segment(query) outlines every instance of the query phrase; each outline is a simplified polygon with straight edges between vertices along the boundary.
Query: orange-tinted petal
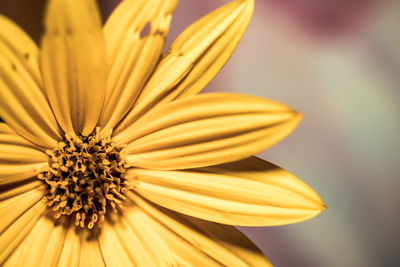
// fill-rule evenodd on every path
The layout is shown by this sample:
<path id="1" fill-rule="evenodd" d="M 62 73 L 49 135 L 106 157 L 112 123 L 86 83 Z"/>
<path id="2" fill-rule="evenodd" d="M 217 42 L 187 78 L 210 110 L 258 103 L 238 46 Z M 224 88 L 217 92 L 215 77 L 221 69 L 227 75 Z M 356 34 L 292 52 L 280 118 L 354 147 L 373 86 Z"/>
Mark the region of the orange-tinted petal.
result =
<path id="1" fill-rule="evenodd" d="M 128 170 L 128 177 L 134 178 L 137 184 L 134 190 L 144 197 L 162 206 L 188 215 L 207 220 L 232 225 L 255 226 L 271 226 L 288 224 L 306 220 L 318 214 L 326 207 L 320 197 L 306 184 L 285 170 L 260 159 L 253 157 L 241 161 L 215 166 L 184 171 L 161 171 L 132 168 Z"/>
<path id="2" fill-rule="evenodd" d="M 178 1 L 176 0 L 126 0 L 121 2 L 113 12 L 107 21 L 103 30 L 106 42 L 107 58 L 110 65 L 105 105 L 103 111 L 99 124 L 101 128 L 113 128 L 123 117 L 129 110 L 135 101 L 142 88 L 158 61 L 166 39 L 173 11 Z M 148 33 L 144 32 L 148 29 Z"/>
<path id="3" fill-rule="evenodd" d="M 213 165 L 245 158 L 260 152 L 273 145 L 288 135 L 297 125 L 301 118 L 299 114 L 283 104 L 262 98 L 230 93 L 210 93 L 184 98 L 154 109 L 124 131 L 113 137 L 117 142 L 130 144 L 127 149 L 127 162 L 133 166 L 155 169 L 183 169 Z"/>
<path id="4" fill-rule="evenodd" d="M 41 66 L 45 87 L 51 106 L 58 121 L 65 132 L 72 133 L 76 132 L 86 135 L 91 133 L 98 121 L 103 105 L 106 90 L 107 70 L 105 51 L 100 15 L 96 1 L 92 0 L 50 0 L 48 4 L 45 19 L 45 33 L 42 40 Z"/>
<path id="5" fill-rule="evenodd" d="M 154 232 L 164 239 L 173 254 L 178 266 L 271 266 L 268 260 L 256 246 L 237 230 L 233 227 L 205 221 L 174 212 L 149 203 L 135 194 L 130 194 L 129 196 L 139 208 L 143 209 L 146 213 L 148 217 L 148 227 L 152 227 Z"/>
<path id="6" fill-rule="evenodd" d="M 136 120 L 154 106 L 171 101 L 181 96 L 185 96 L 197 94 L 210 82 L 223 66 L 230 57 L 241 38 L 250 20 L 254 6 L 254 0 L 237 0 L 225 5 L 197 21 L 188 27 L 176 40 L 165 54 L 158 64 L 156 69 L 147 83 L 139 97 L 134 107 L 127 115 L 121 123 L 116 129 L 116 133 L 122 130 Z"/>

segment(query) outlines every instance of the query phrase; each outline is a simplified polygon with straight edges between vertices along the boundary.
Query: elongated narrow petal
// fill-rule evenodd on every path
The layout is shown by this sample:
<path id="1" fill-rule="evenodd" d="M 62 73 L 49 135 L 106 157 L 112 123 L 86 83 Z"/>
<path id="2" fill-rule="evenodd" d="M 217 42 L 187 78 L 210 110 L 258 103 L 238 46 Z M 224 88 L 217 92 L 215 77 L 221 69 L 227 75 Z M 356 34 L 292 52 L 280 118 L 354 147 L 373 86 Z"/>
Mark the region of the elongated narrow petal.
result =
<path id="1" fill-rule="evenodd" d="M 29 233 L 43 213 L 46 208 L 46 203 L 40 201 L 30 208 L 14 221 L 5 231 L 0 234 L 0 264 L 1 266 L 4 262 L 11 254 L 20 244 Z"/>
<path id="2" fill-rule="evenodd" d="M 284 170 L 260 159 L 253 157 L 240 161 L 222 165 L 184 171 L 159 171 L 134 168 L 128 170 L 128 176 L 133 177 L 137 180 L 136 192 L 148 199 L 164 207 L 199 218 L 226 224 L 249 226 L 267 226 L 282 225 L 306 220 L 319 214 L 325 207 L 320 197 L 308 186 L 300 180 Z"/>
<path id="3" fill-rule="evenodd" d="M 100 15 L 95 0 L 50 0 L 47 9 L 45 20 L 45 33 L 42 40 L 41 64 L 45 87 L 51 106 L 58 121 L 65 132 L 72 133 L 76 131 L 84 135 L 90 134 L 96 125 L 98 121 L 103 104 L 106 90 L 107 72 L 104 43 L 101 27 Z"/>
<path id="4" fill-rule="evenodd" d="M 104 267 L 105 265 L 101 252 L 101 251 L 98 240 L 90 231 L 81 230 L 80 233 L 81 237 L 80 242 L 81 242 L 80 249 L 79 266 L 93 266 Z"/>
<path id="5" fill-rule="evenodd" d="M 45 216 L 41 217 L 27 237 L 22 245 L 22 251 L 20 252 L 20 256 L 15 266 L 57 266 L 57 264 L 63 244 L 66 230 L 62 224 L 55 225 L 51 218 Z"/>
<path id="6" fill-rule="evenodd" d="M 42 181 L 37 180 L 37 179 L 32 177 L 32 179 L 26 180 L 22 182 L 4 185 L 3 184 L 0 190 L 0 201 L 2 201 L 6 199 L 11 198 L 24 193 L 35 189 L 43 185 Z"/>
<path id="7" fill-rule="evenodd" d="M 254 6 L 254 0 L 236 0 L 218 9 L 197 21 L 186 29 L 176 40 L 169 49 L 163 56 L 154 73 L 143 90 L 134 108 L 117 128 L 116 132 L 120 131 L 129 125 L 145 112 L 154 106 L 171 101 L 181 96 L 195 95 L 203 89 L 214 77 L 220 70 L 229 58 L 233 52 L 241 38 L 250 20 Z"/>
<path id="8" fill-rule="evenodd" d="M 115 226 L 106 221 L 102 228 L 101 233 L 99 237 L 99 242 L 104 260 L 106 266 L 137 266 L 134 259 L 135 257 L 132 255 L 128 254 L 128 250 L 123 246 L 127 244 L 120 241 L 116 233 Z M 129 240 L 128 248 L 131 246 L 133 251 L 137 252 L 137 248 L 141 249 L 141 246 L 136 246 L 135 241 L 136 235 L 131 236 L 124 236 L 121 238 Z"/>
<path id="9" fill-rule="evenodd" d="M 117 142 L 129 143 L 127 161 L 134 166 L 155 169 L 183 169 L 213 165 L 245 158 L 260 152 L 286 137 L 297 125 L 301 118 L 299 114 L 282 104 L 261 98 L 231 93 L 211 93 L 181 99 L 152 110 L 123 132 L 114 137 Z"/>
<path id="10" fill-rule="evenodd" d="M 46 164 L 48 159 L 47 156 L 34 145 L 14 132 L 6 123 L 0 123 L 0 185 L 15 183 L 24 180 L 34 177 L 38 173 L 40 168 Z"/>
<path id="11" fill-rule="evenodd" d="M 147 216 L 149 217 L 148 226 L 153 228 L 153 231 L 162 237 L 167 243 L 169 248 L 172 252 L 179 266 L 271 266 L 268 260 L 256 246 L 237 230 L 233 227 L 205 221 L 174 212 L 149 203 L 135 194 L 130 194 L 129 196 L 139 208 L 146 212 Z"/>
<path id="12" fill-rule="evenodd" d="M 106 96 L 106 100 L 100 122 L 101 128 L 113 128 L 129 110 L 135 101 L 142 88 L 158 61 L 163 48 L 168 31 L 173 11 L 178 1 L 176 0 L 123 0 L 113 12 L 105 25 L 103 30 L 106 42 L 107 58 L 110 65 L 110 70 Z M 144 32 L 148 29 L 148 33 Z"/>
<path id="13" fill-rule="evenodd" d="M 2 43 L 2 47 L 7 46 L 12 53 L 16 55 L 19 59 L 18 63 L 22 64 L 27 72 L 29 73 L 34 83 L 41 89 L 42 85 L 42 80 L 39 67 L 39 49 L 33 40 L 18 26 L 13 22 L 4 16 L 0 15 L 0 42 Z"/>
<path id="14" fill-rule="evenodd" d="M 0 116 L 22 136 L 39 146 L 47 148 L 51 148 L 55 146 L 57 140 L 61 140 L 61 131 L 58 125 L 45 96 L 42 90 L 42 82 L 40 74 L 38 70 L 38 49 L 31 39 L 16 25 L 5 17 L 0 16 Z"/>
<path id="15" fill-rule="evenodd" d="M 0 215 L 2 219 L 0 221 L 0 234 L 2 233 L 18 218 L 34 205 L 44 196 L 44 192 L 45 186 L 32 190 L 0 202 Z"/>
<path id="16" fill-rule="evenodd" d="M 104 261 L 109 262 L 110 266 L 114 266 L 116 262 L 129 260 L 122 253 L 126 254 L 134 264 L 132 265 L 141 266 L 175 266 L 175 262 L 172 254 L 168 246 L 165 242 L 154 230 L 151 226 L 148 216 L 146 216 L 142 210 L 135 206 L 132 206 L 127 209 L 125 218 L 116 220 L 116 222 L 112 225 L 105 225 L 106 229 L 113 233 L 104 233 L 104 236 L 100 236 L 99 241 L 102 248 L 103 255 L 107 255 Z M 113 253 L 113 250 L 105 252 L 110 245 L 105 243 L 107 238 L 106 235 L 110 238 L 117 239 L 123 248 L 123 250 L 118 252 Z M 125 266 L 131 266 L 131 264 Z"/>
<path id="17" fill-rule="evenodd" d="M 79 265 L 81 254 L 80 255 L 81 250 L 81 242 L 80 235 L 77 233 L 79 232 L 73 222 L 70 219 L 71 223 L 67 226 L 65 238 L 64 242 L 59 259 L 58 264 L 58 266 L 62 267 L 63 266 L 79 266 Z"/>

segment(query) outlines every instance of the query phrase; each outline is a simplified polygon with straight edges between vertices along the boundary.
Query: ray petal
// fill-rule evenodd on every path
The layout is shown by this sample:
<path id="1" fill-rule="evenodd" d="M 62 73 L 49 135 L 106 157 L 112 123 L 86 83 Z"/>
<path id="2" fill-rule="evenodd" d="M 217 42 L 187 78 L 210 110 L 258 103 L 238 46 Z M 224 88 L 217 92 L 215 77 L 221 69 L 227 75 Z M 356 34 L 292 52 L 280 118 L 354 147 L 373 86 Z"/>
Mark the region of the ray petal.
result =
<path id="1" fill-rule="evenodd" d="M 147 79 L 152 72 L 161 54 L 169 28 L 169 25 L 172 17 L 172 13 L 178 1 L 176 0 L 124 0 L 115 9 L 106 23 L 103 30 L 106 42 L 107 58 L 110 65 L 110 69 L 107 88 L 106 100 L 100 122 L 100 127 L 105 129 L 114 127 L 130 109 Z M 143 36 L 148 27 L 149 32 Z"/>
<path id="2" fill-rule="evenodd" d="M 34 205 L 41 200 L 45 193 L 44 192 L 45 187 L 43 184 L 42 187 L 31 190 L 19 195 L 7 199 L 0 202 L 0 235 L 21 216 Z"/>
<path id="3" fill-rule="evenodd" d="M 45 88 L 52 108 L 57 119 L 64 131 L 72 134 L 75 130 L 84 135 L 90 134 L 96 125 L 98 121 L 103 104 L 106 90 L 107 71 L 104 42 L 101 27 L 100 14 L 95 0 L 50 0 L 45 17 L 45 33 L 42 39 L 41 64 Z"/>
<path id="4" fill-rule="evenodd" d="M 168 246 L 160 236 L 155 233 L 149 222 L 148 217 L 144 214 L 142 210 L 135 206 L 128 208 L 126 215 L 126 223 L 122 222 L 117 229 L 117 233 L 121 241 L 133 257 L 138 266 L 175 266 L 175 262 L 172 256 L 172 254 Z M 138 246 L 129 246 L 129 241 L 128 237 L 131 237 Z M 139 246 L 141 250 L 137 250 Z"/>
<path id="5" fill-rule="evenodd" d="M 120 241 L 116 233 L 116 228 L 121 226 L 112 225 L 108 222 L 104 222 L 101 233 L 99 237 L 99 242 L 106 266 L 139 266 L 135 263 L 134 255 L 128 254 L 129 252 L 123 245 L 124 243 Z M 124 236 L 123 238 L 129 239 L 128 243 L 130 243 L 129 246 L 134 247 L 133 251 L 139 251 L 135 248 L 139 247 L 136 243 L 136 236 Z"/>
<path id="6" fill-rule="evenodd" d="M 169 248 L 174 254 L 174 256 L 179 266 L 271 266 L 268 260 L 257 247 L 234 227 L 205 221 L 171 211 L 150 203 L 133 193 L 128 195 L 137 206 L 145 211 L 149 218 L 148 223 L 149 227 L 152 227 L 154 232 L 161 236 L 167 243 Z"/>
<path id="7" fill-rule="evenodd" d="M 23 247 L 18 260 L 15 266 L 56 266 L 63 244 L 66 230 L 63 225 L 59 224 L 55 225 L 53 221 L 45 216 L 42 216 L 24 241 Z"/>
<path id="8" fill-rule="evenodd" d="M 40 217 L 42 216 L 46 206 L 43 201 L 40 201 L 26 211 L 11 224 L 5 231 L 0 234 L 0 266 L 21 243 L 35 225 Z"/>
<path id="9" fill-rule="evenodd" d="M 129 125 L 145 112 L 157 105 L 171 101 L 182 96 L 194 95 L 201 91 L 214 77 L 220 70 L 229 58 L 233 52 L 241 38 L 250 20 L 254 6 L 254 0 L 237 0 L 225 5 L 197 21 L 191 25 L 180 35 L 163 56 L 156 69 L 144 88 L 131 112 L 129 112 L 122 122 L 116 129 L 117 133 Z"/>
<path id="10" fill-rule="evenodd" d="M 79 266 L 82 267 L 92 266 L 101 267 L 105 267 L 105 264 L 97 237 L 94 235 L 92 235 L 91 231 L 87 231 L 84 229 L 80 231 L 81 236 L 80 257 Z"/>
<path id="11" fill-rule="evenodd" d="M 258 158 L 253 157 L 241 161 L 210 167 L 181 171 L 159 171 L 133 168 L 128 170 L 128 177 L 135 177 L 137 183 L 135 191 L 144 197 L 164 207 L 198 218 L 225 224 L 247 226 L 273 226 L 294 223 L 306 220 L 315 216 L 325 209 L 325 205 L 317 193 L 302 181 L 285 170 Z"/>
<path id="12" fill-rule="evenodd" d="M 73 224 L 71 219 L 70 223 L 67 228 L 65 237 L 62 249 L 60 255 L 57 267 L 58 266 L 62 267 L 67 266 L 75 267 L 79 266 L 80 259 L 81 255 L 81 247 L 80 236 L 78 232 L 79 229 L 77 229 L 74 223 Z"/>
<path id="13" fill-rule="evenodd" d="M 42 90 L 42 80 L 39 72 L 38 49 L 32 40 L 16 25 L 5 17 L 0 15 L 0 73 L 3 73 L 0 77 L 0 116 L 20 135 L 41 147 L 50 148 L 55 146 L 57 140 L 61 140 L 61 131 L 53 114 L 45 95 Z"/>
<path id="14" fill-rule="evenodd" d="M 14 132 L 6 123 L 0 123 L 0 185 L 15 183 L 24 180 L 34 177 L 39 172 L 39 168 L 47 164 L 48 157 L 34 145 Z"/>
<path id="15" fill-rule="evenodd" d="M 209 93 L 180 99 L 155 109 L 148 113 L 135 123 L 118 135 L 114 136 L 115 140 L 121 143 L 129 143 L 127 161 L 134 166 L 153 169 L 181 169 L 208 166 L 237 160 L 248 157 L 262 151 L 278 142 L 289 134 L 297 125 L 301 119 L 301 115 L 282 104 L 270 100 L 244 95 L 229 93 Z"/>
<path id="16" fill-rule="evenodd" d="M 0 201 L 19 195 L 32 190 L 38 187 L 43 185 L 43 182 L 36 179 L 37 178 L 31 178 L 33 179 L 25 180 L 20 182 L 3 185 L 0 185 Z"/>

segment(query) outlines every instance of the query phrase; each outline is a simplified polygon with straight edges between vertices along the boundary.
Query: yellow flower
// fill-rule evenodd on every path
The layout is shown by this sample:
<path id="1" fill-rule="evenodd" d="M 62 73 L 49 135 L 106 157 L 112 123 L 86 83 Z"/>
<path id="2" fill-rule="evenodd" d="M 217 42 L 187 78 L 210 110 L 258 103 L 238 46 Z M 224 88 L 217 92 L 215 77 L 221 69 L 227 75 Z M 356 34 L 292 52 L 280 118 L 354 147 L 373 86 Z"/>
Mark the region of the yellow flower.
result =
<path id="1" fill-rule="evenodd" d="M 198 94 L 220 70 L 232 53 L 246 28 L 255 6 L 252 0 L 233 1 L 199 20 L 186 29 L 165 53 L 161 55 L 176 0 L 125 0 L 116 9 L 103 28 L 95 0 L 50 0 L 46 11 L 45 32 L 39 49 L 27 35 L 8 19 L 0 16 L 0 116 L 5 121 L 0 123 L 0 265 L 5 266 L 208 266 L 270 266 L 269 261 L 248 239 L 231 225 L 268 226 L 299 222 L 315 216 L 325 207 L 319 196 L 308 186 L 283 169 L 252 156 L 278 142 L 292 131 L 301 119 L 300 115 L 285 105 L 266 99 L 231 93 L 216 93 Z"/>

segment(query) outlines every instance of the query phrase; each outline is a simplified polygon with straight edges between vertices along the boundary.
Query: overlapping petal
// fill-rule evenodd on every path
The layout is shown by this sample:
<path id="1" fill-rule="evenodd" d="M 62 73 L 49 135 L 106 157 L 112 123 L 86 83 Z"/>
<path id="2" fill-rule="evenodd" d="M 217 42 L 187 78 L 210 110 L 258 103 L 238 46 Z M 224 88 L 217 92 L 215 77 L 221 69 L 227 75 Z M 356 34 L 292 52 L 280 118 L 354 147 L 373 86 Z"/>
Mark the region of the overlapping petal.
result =
<path id="1" fill-rule="evenodd" d="M 144 211 L 148 217 L 148 226 L 150 227 L 167 242 L 169 248 L 173 254 L 178 266 L 271 266 L 268 260 L 256 246 L 237 230 L 231 226 L 227 226 L 205 221 L 174 212 L 151 204 L 135 194 L 131 193 L 128 197 Z"/>
<path id="2" fill-rule="evenodd" d="M 42 41 L 41 65 L 45 88 L 52 108 L 57 119 L 64 131 L 68 133 L 78 132 L 84 135 L 90 134 L 98 122 L 104 100 L 106 89 L 107 69 L 104 42 L 101 27 L 101 20 L 97 5 L 94 0 L 50 0 L 47 7 L 45 22 L 45 32 Z"/>
<path id="3" fill-rule="evenodd" d="M 21 245 L 21 250 L 18 258 L 16 261 L 15 266 L 57 266 L 60 254 L 63 246 L 66 230 L 63 224 L 56 224 L 49 218 L 45 216 L 42 216 L 35 225 L 24 241 Z"/>
<path id="4" fill-rule="evenodd" d="M 81 249 L 81 240 L 80 235 L 77 234 L 78 231 L 71 219 L 69 226 L 68 224 L 63 245 L 59 258 L 58 262 L 58 266 L 79 266 L 80 257 Z"/>
<path id="5" fill-rule="evenodd" d="M 129 125 L 154 106 L 171 101 L 179 97 L 197 94 L 210 82 L 223 66 L 229 58 L 233 52 L 241 38 L 250 20 L 254 6 L 254 0 L 237 0 L 225 5 L 197 21 L 191 25 L 177 38 L 168 51 L 164 54 L 155 71 L 141 93 L 136 104 L 116 129 L 117 133 Z"/>
<path id="6" fill-rule="evenodd" d="M 145 82 L 149 77 L 158 61 L 165 42 L 173 12 L 178 1 L 176 0 L 138 0 L 123 0 L 110 16 L 105 25 L 103 30 L 106 43 L 107 57 L 110 68 L 107 87 L 106 100 L 100 122 L 99 124 L 101 128 L 113 128 L 123 117 L 129 110 L 134 103 Z"/>
<path id="7" fill-rule="evenodd" d="M 38 48 L 30 38 L 16 25 L 5 17 L 0 16 L 0 71 L 2 74 L 0 77 L 0 116 L 20 135 L 41 147 L 50 148 L 55 146 L 57 140 L 61 140 L 61 131 L 55 119 L 51 109 L 42 90 L 42 80 L 39 72 L 38 55 Z"/>
<path id="8" fill-rule="evenodd" d="M 80 249 L 79 266 L 92 266 L 101 267 L 105 266 L 105 263 L 101 252 L 100 245 L 97 238 L 91 232 L 84 229 L 80 231 L 81 238 L 80 241 Z"/>
<path id="9" fill-rule="evenodd" d="M 130 261 L 131 264 L 125 266 L 130 266 L 134 265 L 139 266 L 175 266 L 175 261 L 167 243 L 155 232 L 151 225 L 151 222 L 144 212 L 136 206 L 131 206 L 127 209 L 125 218 L 117 218 L 115 222 L 111 225 L 107 221 L 99 240 L 106 263 L 113 267 L 117 262 Z M 109 242 L 113 240 L 121 245 L 115 247 L 114 242 Z M 119 252 L 114 251 L 118 248 Z"/>
<path id="10" fill-rule="evenodd" d="M 29 208 L 29 205 L 32 205 L 32 203 L 25 203 L 28 209 L 18 217 L 16 217 L 8 227 L 4 229 L 0 229 L 0 264 L 1 266 L 4 262 L 25 238 L 29 233 L 43 213 L 46 208 L 45 202 L 40 201 L 35 204 Z M 0 204 L 3 205 L 3 203 Z M 3 208 L 0 209 L 3 210 Z"/>
<path id="11" fill-rule="evenodd" d="M 46 164 L 47 164 L 48 158 L 46 154 L 38 149 L 31 143 L 17 134 L 5 123 L 0 123 L 0 185 L 11 184 L 34 177 L 38 173 L 40 168 Z"/>
<path id="12" fill-rule="evenodd" d="M 213 165 L 237 160 L 248 157 L 264 150 L 287 136 L 297 125 L 301 118 L 299 114 L 283 104 L 262 98 L 230 93 L 209 93 L 181 99 L 152 110 L 124 131 L 113 137 L 116 141 L 129 144 L 127 151 L 127 162 L 134 166 L 153 169 L 183 169 Z"/>
<path id="13" fill-rule="evenodd" d="M 271 226 L 288 224 L 306 220 L 319 214 L 325 207 L 320 197 L 308 186 L 303 182 L 283 169 L 260 159 L 253 157 L 241 161 L 215 166 L 191 170 L 177 171 L 161 171 L 132 168 L 128 170 L 128 177 L 138 182 L 134 190 L 144 197 L 164 207 L 199 218 L 226 224 L 248 226 Z"/>

